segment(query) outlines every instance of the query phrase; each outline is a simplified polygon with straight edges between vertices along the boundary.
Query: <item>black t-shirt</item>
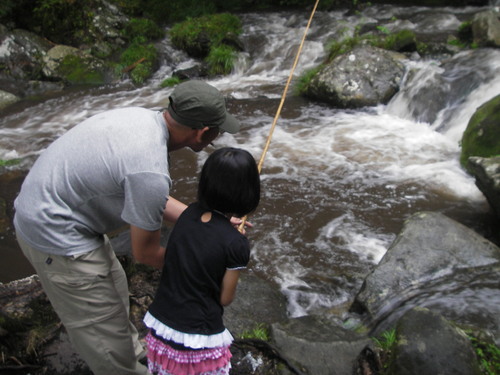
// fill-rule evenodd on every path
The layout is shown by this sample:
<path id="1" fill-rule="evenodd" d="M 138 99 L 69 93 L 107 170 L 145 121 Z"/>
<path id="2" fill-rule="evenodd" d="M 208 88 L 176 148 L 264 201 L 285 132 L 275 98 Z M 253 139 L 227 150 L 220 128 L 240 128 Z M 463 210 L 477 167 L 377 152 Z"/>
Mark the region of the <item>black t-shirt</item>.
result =
<path id="1" fill-rule="evenodd" d="M 234 269 L 245 268 L 249 262 L 250 250 L 247 238 L 234 228 L 226 217 L 213 211 L 211 221 L 204 224 L 201 220 L 201 216 L 204 212 L 198 203 L 194 203 L 187 208 L 179 218 L 173 229 L 168 242 L 166 255 L 160 283 L 154 300 L 150 307 L 149 311 L 155 318 L 171 328 L 186 333 L 210 335 L 221 333 L 225 329 L 222 318 L 223 308 L 220 303 L 221 285 L 226 269 Z"/>

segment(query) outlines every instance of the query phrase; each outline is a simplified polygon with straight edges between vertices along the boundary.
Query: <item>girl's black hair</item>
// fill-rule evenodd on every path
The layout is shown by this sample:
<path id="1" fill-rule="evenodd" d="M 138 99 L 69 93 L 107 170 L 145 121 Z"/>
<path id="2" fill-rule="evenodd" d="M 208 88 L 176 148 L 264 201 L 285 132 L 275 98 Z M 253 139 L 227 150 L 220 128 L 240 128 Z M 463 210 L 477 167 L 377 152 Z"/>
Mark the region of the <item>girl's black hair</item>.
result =
<path id="1" fill-rule="evenodd" d="M 249 152 L 238 148 L 226 147 L 214 151 L 207 159 L 202 169 L 198 189 L 198 201 L 206 209 L 219 211 L 225 214 L 231 214 L 238 217 L 245 216 L 256 209 L 260 200 L 260 178 L 257 166 L 254 158 Z"/>

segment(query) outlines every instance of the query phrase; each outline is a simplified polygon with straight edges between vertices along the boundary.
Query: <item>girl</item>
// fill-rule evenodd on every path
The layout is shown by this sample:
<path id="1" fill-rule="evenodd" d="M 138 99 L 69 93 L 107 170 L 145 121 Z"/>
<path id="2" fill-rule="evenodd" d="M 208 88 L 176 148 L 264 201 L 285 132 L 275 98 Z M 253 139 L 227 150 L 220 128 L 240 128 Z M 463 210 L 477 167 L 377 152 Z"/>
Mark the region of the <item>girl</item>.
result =
<path id="1" fill-rule="evenodd" d="M 218 375 L 229 374 L 231 354 L 229 348 L 234 338 L 223 325 L 223 307 L 231 303 L 235 295 L 240 270 L 246 268 L 251 250 L 247 238 L 230 223 L 231 216 L 241 217 L 255 210 L 260 200 L 260 181 L 259 174 L 254 158 L 246 151 L 234 148 L 222 148 L 211 154 L 203 166 L 198 187 L 197 202 L 190 205 L 178 219 L 169 238 L 161 280 L 154 300 L 143 320 L 150 330 L 146 338 L 148 346 L 148 364 L 150 373 L 162 375 Z"/>

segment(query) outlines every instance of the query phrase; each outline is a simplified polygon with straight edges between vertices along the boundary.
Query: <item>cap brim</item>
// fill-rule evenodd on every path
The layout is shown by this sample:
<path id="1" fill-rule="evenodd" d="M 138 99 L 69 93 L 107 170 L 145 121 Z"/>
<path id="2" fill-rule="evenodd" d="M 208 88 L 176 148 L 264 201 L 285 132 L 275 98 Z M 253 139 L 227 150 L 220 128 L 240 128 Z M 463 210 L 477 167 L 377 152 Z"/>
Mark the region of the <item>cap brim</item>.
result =
<path id="1" fill-rule="evenodd" d="M 233 116 L 230 114 L 226 112 L 226 118 L 224 122 L 219 126 L 219 129 L 232 134 L 236 133 L 240 130 L 241 126 L 240 122 Z"/>

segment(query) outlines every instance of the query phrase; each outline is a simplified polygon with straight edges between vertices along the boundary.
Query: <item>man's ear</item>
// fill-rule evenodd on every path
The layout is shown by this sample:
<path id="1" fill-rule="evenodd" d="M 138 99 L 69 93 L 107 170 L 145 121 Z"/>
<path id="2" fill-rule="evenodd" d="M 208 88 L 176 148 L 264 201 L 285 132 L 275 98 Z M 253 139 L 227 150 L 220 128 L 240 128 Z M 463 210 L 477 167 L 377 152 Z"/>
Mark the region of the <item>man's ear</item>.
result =
<path id="1" fill-rule="evenodd" d="M 206 126 L 204 128 L 200 129 L 196 129 L 196 140 L 201 143 L 202 142 L 208 137 L 209 137 L 210 128 Z"/>
<path id="2" fill-rule="evenodd" d="M 207 142 L 212 142 L 219 134 L 219 129 L 216 127 L 205 127 L 202 129 L 202 141 Z"/>

